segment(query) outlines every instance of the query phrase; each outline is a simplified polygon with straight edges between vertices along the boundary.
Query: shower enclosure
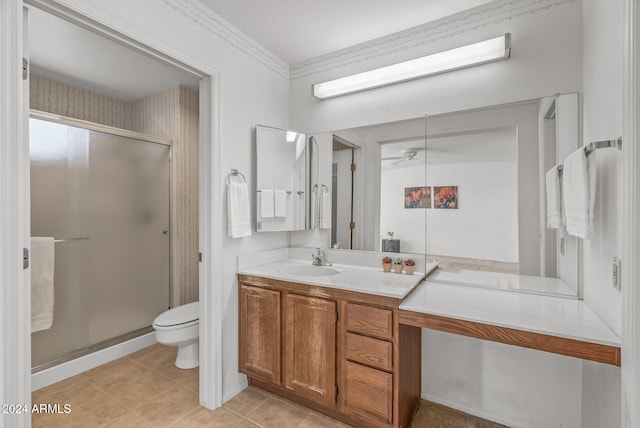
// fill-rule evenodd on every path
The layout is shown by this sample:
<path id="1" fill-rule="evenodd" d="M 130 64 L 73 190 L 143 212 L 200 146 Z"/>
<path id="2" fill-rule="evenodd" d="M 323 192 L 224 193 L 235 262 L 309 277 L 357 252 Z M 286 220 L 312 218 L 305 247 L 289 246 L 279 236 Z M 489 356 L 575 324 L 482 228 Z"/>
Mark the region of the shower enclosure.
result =
<path id="1" fill-rule="evenodd" d="M 30 123 L 31 182 L 31 236 L 55 237 L 54 295 L 55 299 L 53 327 L 32 334 L 32 368 L 36 371 L 150 331 L 153 319 L 170 306 L 170 146 L 158 143 L 158 139 L 100 126 L 78 127 L 79 121 L 60 119 L 53 121 L 34 118 L 33 114 Z"/>

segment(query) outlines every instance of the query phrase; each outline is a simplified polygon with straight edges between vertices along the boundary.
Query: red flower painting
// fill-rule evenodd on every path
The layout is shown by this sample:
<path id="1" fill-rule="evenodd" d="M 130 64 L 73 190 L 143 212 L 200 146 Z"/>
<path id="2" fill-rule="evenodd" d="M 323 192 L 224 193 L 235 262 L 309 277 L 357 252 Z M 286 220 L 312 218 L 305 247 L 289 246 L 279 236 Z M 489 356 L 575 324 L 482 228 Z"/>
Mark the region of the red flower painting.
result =
<path id="1" fill-rule="evenodd" d="M 434 186 L 434 208 L 449 209 L 458 209 L 458 191 L 457 186 Z"/>

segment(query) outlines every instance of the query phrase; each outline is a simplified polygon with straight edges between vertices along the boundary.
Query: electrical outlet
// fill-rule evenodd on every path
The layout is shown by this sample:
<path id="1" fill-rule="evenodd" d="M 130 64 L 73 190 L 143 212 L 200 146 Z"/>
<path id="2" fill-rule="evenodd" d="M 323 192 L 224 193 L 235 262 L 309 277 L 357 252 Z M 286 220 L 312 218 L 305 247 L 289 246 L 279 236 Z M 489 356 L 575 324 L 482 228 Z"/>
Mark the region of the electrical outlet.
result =
<path id="1" fill-rule="evenodd" d="M 620 290 L 621 290 L 621 263 L 619 258 L 613 256 L 612 261 L 612 285 L 615 289 Z"/>

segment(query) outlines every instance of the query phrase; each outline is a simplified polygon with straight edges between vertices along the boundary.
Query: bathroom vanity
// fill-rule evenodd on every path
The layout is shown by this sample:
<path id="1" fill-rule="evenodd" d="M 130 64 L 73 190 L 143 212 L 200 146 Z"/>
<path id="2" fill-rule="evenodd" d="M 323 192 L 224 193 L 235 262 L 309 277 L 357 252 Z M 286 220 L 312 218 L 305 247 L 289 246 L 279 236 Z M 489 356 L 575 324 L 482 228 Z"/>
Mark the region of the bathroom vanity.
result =
<path id="1" fill-rule="evenodd" d="M 382 272 L 377 256 L 367 264 L 361 254 L 343 255 L 342 264 L 331 267 L 311 265 L 309 257 L 300 256 L 306 250 L 290 248 L 271 252 L 269 261 L 262 255 L 253 255 L 251 265 L 245 267 L 240 260 L 238 273 L 240 339 L 239 366 L 251 384 L 358 427 L 408 427 L 420 398 L 422 357 L 421 330 L 425 328 L 620 366 L 620 341 L 582 300 L 435 282 L 425 278 L 438 264 L 422 262 L 418 269 L 424 272 L 413 276 Z"/>
<path id="2" fill-rule="evenodd" d="M 419 401 L 421 390 L 421 328 L 399 324 L 399 304 L 425 277 L 424 273 L 413 275 L 385 273 L 379 268 L 337 266 L 335 275 L 312 276 L 317 267 L 305 263 L 288 260 L 242 271 L 238 274 L 240 311 L 240 371 L 248 375 L 251 384 L 270 391 L 355 426 L 380 427 L 407 427 Z"/>

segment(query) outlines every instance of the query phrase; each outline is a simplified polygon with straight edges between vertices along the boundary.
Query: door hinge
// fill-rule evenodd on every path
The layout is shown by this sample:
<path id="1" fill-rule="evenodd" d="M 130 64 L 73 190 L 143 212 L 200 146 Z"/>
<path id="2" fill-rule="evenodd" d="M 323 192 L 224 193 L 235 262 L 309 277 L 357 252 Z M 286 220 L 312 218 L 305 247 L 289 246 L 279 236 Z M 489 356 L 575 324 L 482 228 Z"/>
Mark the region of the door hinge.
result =
<path id="1" fill-rule="evenodd" d="M 339 393 L 339 389 L 338 384 L 335 384 L 335 396 L 337 397 Z"/>
<path id="2" fill-rule="evenodd" d="M 355 222 L 350 222 L 349 228 L 352 230 L 354 230 L 356 226 Z"/>
<path id="3" fill-rule="evenodd" d="M 198 258 L 200 263 L 201 262 L 202 262 L 203 255 L 202 252 L 197 253 L 199 254 Z"/>
<path id="4" fill-rule="evenodd" d="M 25 248 L 23 248 L 23 269 L 27 269 L 29 266 L 29 249 Z"/>
<path id="5" fill-rule="evenodd" d="M 335 314 L 335 320 L 337 324 L 339 320 L 339 314 L 337 311 Z"/>
<path id="6" fill-rule="evenodd" d="M 356 168 L 356 164 L 354 163 L 352 163 L 351 166 L 351 172 L 355 172 L 357 167 Z"/>
<path id="7" fill-rule="evenodd" d="M 22 72 L 23 80 L 27 80 L 29 72 L 28 71 L 29 67 L 29 63 L 27 59 L 23 57 L 22 68 Z"/>

